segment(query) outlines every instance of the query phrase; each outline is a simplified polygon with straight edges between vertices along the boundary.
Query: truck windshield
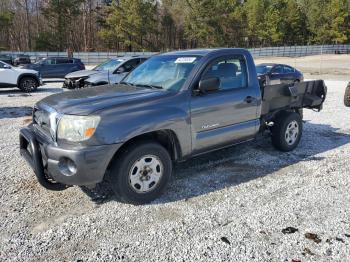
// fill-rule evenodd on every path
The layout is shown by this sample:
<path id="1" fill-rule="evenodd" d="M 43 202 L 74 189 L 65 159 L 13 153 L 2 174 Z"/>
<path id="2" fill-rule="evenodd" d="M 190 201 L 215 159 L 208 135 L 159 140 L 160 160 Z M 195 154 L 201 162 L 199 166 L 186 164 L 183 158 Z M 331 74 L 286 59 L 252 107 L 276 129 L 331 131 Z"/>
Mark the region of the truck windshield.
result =
<path id="1" fill-rule="evenodd" d="M 133 71 L 124 79 L 122 83 L 131 85 L 169 90 L 174 91 L 179 91 L 183 85 L 190 74 L 192 70 L 201 57 L 199 56 L 192 56 L 170 55 L 159 55 L 161 56 L 156 56 L 148 60 L 138 67 Z"/>
<path id="2" fill-rule="evenodd" d="M 257 65 L 259 66 L 256 66 L 256 70 L 257 74 L 265 74 L 269 72 L 272 68 L 272 66 L 261 65 Z"/>
<path id="3" fill-rule="evenodd" d="M 124 62 L 123 61 L 118 59 L 111 59 L 95 67 L 93 70 L 100 71 L 115 71 L 120 63 Z"/>

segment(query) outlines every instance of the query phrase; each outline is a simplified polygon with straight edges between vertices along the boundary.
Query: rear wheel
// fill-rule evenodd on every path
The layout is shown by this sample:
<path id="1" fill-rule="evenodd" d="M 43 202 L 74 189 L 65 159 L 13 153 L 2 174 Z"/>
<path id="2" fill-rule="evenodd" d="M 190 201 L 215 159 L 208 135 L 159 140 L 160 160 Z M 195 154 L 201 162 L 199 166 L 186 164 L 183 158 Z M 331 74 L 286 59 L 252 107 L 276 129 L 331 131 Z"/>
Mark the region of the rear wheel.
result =
<path id="1" fill-rule="evenodd" d="M 152 201 L 159 197 L 164 190 L 171 176 L 172 170 L 172 162 L 169 153 L 164 147 L 157 143 L 151 142 L 145 142 L 140 144 L 136 144 L 129 147 L 121 153 L 112 166 L 110 174 L 111 187 L 116 194 L 125 202 L 135 204 L 144 204 Z"/>
<path id="2" fill-rule="evenodd" d="M 294 150 L 298 145 L 300 141 L 302 134 L 302 120 L 299 114 L 294 112 L 284 112 L 279 115 L 274 122 L 274 125 L 271 130 L 272 134 L 272 145 L 279 150 L 286 152 Z"/>
<path id="3" fill-rule="evenodd" d="M 19 86 L 18 86 L 20 90 L 27 93 L 36 91 L 39 85 L 36 79 L 32 77 L 23 77 L 19 82 Z"/>
<path id="4" fill-rule="evenodd" d="M 344 100 L 344 102 L 345 106 L 350 107 L 350 83 L 349 83 L 345 91 Z"/>

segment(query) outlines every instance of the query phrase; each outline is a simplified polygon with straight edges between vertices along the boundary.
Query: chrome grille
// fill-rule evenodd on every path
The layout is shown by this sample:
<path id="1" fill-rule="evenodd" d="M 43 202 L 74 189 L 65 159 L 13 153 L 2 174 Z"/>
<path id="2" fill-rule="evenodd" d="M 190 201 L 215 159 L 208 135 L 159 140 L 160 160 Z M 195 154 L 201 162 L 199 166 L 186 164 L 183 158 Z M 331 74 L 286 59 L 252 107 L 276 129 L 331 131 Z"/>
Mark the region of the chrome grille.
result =
<path id="1" fill-rule="evenodd" d="M 49 112 L 45 111 L 45 110 L 34 108 L 33 116 L 33 120 L 35 124 L 36 124 L 41 128 L 49 133 L 50 133 L 50 123 Z"/>
<path id="2" fill-rule="evenodd" d="M 48 137 L 50 137 L 54 139 L 57 121 L 56 115 L 57 116 L 56 112 L 52 108 L 44 106 L 43 107 L 39 107 L 35 106 L 33 112 L 33 122 L 39 131 Z M 50 116 L 55 118 L 50 120 Z"/>

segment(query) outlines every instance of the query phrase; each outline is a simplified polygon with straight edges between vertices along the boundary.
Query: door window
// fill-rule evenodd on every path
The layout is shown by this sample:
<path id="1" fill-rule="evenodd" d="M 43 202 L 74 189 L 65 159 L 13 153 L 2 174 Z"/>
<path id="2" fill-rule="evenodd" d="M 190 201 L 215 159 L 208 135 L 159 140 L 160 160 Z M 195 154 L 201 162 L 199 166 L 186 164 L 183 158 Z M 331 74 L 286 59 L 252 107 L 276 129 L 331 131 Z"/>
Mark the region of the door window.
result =
<path id="1" fill-rule="evenodd" d="M 59 64 L 72 64 L 73 62 L 73 60 L 72 59 L 62 58 L 58 58 L 57 60 L 56 58 L 56 63 Z"/>
<path id="2" fill-rule="evenodd" d="M 287 73 L 294 73 L 295 72 L 294 68 L 288 66 L 284 66 L 284 72 Z"/>
<path id="3" fill-rule="evenodd" d="M 129 61 L 124 64 L 123 67 L 125 71 L 123 72 L 129 72 L 136 68 L 136 66 L 140 63 L 140 59 L 133 59 Z"/>
<path id="4" fill-rule="evenodd" d="M 56 64 L 56 60 L 54 59 L 49 58 L 42 61 L 43 66 L 44 65 L 55 65 Z"/>
<path id="5" fill-rule="evenodd" d="M 4 68 L 5 67 L 5 63 L 4 65 L 1 61 L 0 64 L 0 69 Z"/>
<path id="6" fill-rule="evenodd" d="M 234 89 L 243 88 L 247 87 L 247 71 L 246 64 L 245 60 L 243 56 L 237 56 L 233 57 L 229 57 L 220 59 L 211 64 L 202 77 L 202 79 L 208 79 L 206 78 L 216 77 L 220 79 L 220 86 L 219 90 L 227 90 Z"/>
<path id="7" fill-rule="evenodd" d="M 282 66 L 278 65 L 279 66 L 275 66 L 272 71 L 272 74 L 283 74 L 284 72 L 284 70 Z"/>

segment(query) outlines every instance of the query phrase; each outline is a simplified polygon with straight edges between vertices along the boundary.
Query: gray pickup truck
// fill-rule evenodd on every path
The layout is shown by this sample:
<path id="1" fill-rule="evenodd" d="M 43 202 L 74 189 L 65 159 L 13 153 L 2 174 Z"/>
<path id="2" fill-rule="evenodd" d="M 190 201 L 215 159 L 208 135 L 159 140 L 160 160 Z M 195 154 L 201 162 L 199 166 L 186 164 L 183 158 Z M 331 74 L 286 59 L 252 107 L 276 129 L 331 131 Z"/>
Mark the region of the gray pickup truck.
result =
<path id="1" fill-rule="evenodd" d="M 122 201 L 137 204 L 147 203 L 158 197 L 163 191 L 171 176 L 173 162 L 186 160 L 194 156 L 254 139 L 261 132 L 270 132 L 273 146 L 282 151 L 292 151 L 298 144 L 302 134 L 302 121 L 298 112 L 303 108 L 321 110 L 326 97 L 326 87 L 322 80 L 299 83 L 260 87 L 257 76 L 253 59 L 250 53 L 243 49 L 212 49 L 182 51 L 160 54 L 149 59 L 125 77 L 121 83 L 57 94 L 45 98 L 36 104 L 33 111 L 33 123 L 20 131 L 20 152 L 33 169 L 41 185 L 52 190 L 62 190 L 73 185 L 78 185 L 91 187 L 103 181 L 108 181 L 112 188 Z"/>

